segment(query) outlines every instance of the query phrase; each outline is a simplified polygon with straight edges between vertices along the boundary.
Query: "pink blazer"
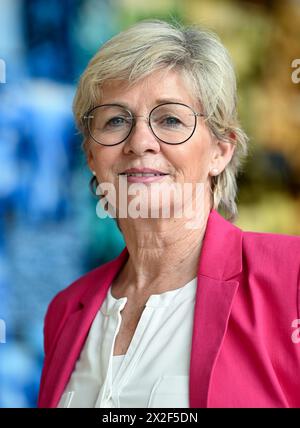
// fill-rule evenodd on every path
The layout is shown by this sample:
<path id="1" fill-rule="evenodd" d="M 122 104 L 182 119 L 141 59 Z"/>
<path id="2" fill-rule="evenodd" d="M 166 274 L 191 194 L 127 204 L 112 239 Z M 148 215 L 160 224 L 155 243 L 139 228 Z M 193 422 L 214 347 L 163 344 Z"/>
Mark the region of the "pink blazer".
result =
<path id="1" fill-rule="evenodd" d="M 227 221 L 215 210 L 210 211 L 199 262 L 197 288 L 194 310 L 194 317 L 189 379 L 189 400 L 191 408 L 220 407 L 300 407 L 300 237 L 267 233 L 246 232 Z M 49 305 L 45 319 L 44 336 L 45 360 L 41 379 L 38 407 L 56 407 L 75 366 L 94 318 L 106 296 L 109 286 L 129 255 L 126 246 L 117 258 L 87 273 L 58 294 Z"/>

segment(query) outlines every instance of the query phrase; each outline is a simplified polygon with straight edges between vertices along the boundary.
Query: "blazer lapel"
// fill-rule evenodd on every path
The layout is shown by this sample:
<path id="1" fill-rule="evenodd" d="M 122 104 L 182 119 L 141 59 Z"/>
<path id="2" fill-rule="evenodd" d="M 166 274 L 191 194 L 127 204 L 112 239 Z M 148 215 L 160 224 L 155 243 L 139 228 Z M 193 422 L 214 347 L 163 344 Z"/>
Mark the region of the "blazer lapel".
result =
<path id="1" fill-rule="evenodd" d="M 242 270 L 242 231 L 226 220 L 213 209 L 208 219 L 199 261 L 198 279 L 194 311 L 194 318 L 190 365 L 189 392 L 191 408 L 209 407 L 209 389 L 211 376 L 225 335 L 234 297 L 238 288 L 239 283 L 235 278 Z"/>

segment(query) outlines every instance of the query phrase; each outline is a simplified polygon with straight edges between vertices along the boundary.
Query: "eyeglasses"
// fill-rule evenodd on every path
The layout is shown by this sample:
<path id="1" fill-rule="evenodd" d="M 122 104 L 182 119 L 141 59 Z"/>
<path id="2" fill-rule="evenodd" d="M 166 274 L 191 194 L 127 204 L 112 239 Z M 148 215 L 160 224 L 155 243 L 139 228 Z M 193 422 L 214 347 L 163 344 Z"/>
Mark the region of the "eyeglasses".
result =
<path id="1" fill-rule="evenodd" d="M 116 104 L 104 104 L 95 107 L 88 111 L 83 117 L 84 122 L 91 138 L 97 143 L 106 146 L 113 146 L 121 143 L 127 139 L 136 123 L 136 118 L 145 116 L 134 116 L 131 111 L 120 105 Z M 194 134 L 197 123 L 197 117 L 206 115 L 194 112 L 192 108 L 182 103 L 164 103 L 155 107 L 150 111 L 149 116 L 145 117 L 152 132 L 157 139 L 167 144 L 181 144 L 187 141 Z"/>

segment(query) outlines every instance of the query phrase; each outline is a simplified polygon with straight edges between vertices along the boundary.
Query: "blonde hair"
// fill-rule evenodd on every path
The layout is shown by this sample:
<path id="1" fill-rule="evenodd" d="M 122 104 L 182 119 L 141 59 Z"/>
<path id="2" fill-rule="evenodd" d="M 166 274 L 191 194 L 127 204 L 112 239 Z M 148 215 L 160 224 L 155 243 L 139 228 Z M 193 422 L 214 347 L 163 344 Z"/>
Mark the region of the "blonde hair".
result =
<path id="1" fill-rule="evenodd" d="M 211 187 L 213 198 L 213 209 L 223 209 L 229 221 L 235 221 L 237 214 L 236 198 L 237 190 L 236 177 L 247 154 L 248 138 L 240 126 L 237 117 L 236 79 L 234 69 L 229 54 L 216 35 L 209 30 L 196 26 L 184 26 L 178 23 L 171 24 L 160 20 L 143 20 L 116 35 L 103 45 L 90 61 L 79 82 L 73 104 L 73 109 L 77 126 L 84 136 L 83 149 L 87 149 L 88 136 L 83 117 L 86 112 L 100 102 L 102 84 L 108 80 L 125 80 L 130 85 L 159 69 L 171 70 L 175 69 L 181 72 L 183 77 L 191 86 L 196 99 L 201 103 L 208 127 L 217 140 L 235 144 L 234 154 L 224 170 L 217 176 L 211 177 Z"/>

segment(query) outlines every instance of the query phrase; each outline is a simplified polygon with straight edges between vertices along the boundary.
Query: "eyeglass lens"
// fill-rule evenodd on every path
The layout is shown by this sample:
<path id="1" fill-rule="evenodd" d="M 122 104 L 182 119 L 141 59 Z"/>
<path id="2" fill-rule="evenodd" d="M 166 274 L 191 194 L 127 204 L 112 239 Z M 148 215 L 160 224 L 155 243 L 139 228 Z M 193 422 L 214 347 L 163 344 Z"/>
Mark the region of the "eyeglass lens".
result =
<path id="1" fill-rule="evenodd" d="M 185 141 L 190 138 L 194 131 L 196 123 L 196 117 L 192 110 L 187 106 L 179 104 L 166 104 L 155 107 L 151 112 L 149 119 L 150 126 L 154 135 L 160 140 L 172 144 L 177 144 Z M 97 142 L 104 145 L 115 145 L 125 140 L 129 135 L 134 124 L 134 118 L 128 110 L 120 106 L 98 106 L 91 111 L 88 117 L 88 127 L 91 137 Z"/>

